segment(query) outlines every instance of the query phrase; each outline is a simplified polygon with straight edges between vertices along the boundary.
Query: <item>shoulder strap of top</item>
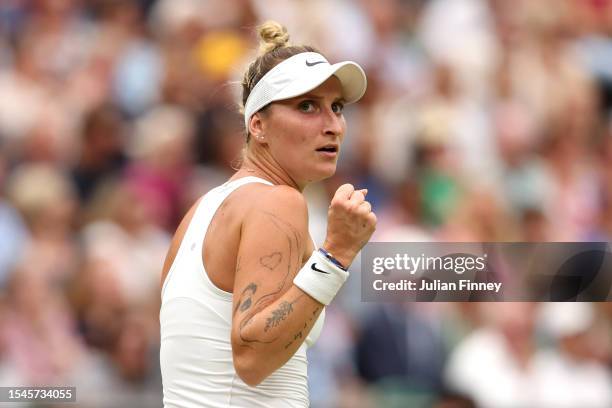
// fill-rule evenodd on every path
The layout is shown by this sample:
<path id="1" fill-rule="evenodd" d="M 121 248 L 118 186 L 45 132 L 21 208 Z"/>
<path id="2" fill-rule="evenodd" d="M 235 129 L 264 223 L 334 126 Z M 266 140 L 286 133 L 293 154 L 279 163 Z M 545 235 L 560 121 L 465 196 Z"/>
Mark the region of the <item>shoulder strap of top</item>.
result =
<path id="1" fill-rule="evenodd" d="M 260 183 L 272 185 L 269 181 L 253 176 L 246 177 L 226 182 L 212 190 L 203 197 L 198 206 L 190 223 L 186 236 L 189 234 L 192 241 L 197 240 L 201 251 L 202 242 L 209 224 L 219 207 L 228 196 L 234 191 L 245 184 L 254 183 Z"/>
<path id="2" fill-rule="evenodd" d="M 162 297 L 167 283 L 171 278 L 175 264 L 183 257 L 183 253 L 188 250 L 201 255 L 204 238 L 210 223 L 216 212 L 225 199 L 234 191 L 245 184 L 254 183 L 260 183 L 270 185 L 274 185 L 270 182 L 260 177 L 249 176 L 227 182 L 211 190 L 203 196 L 198 205 L 184 235 L 170 270 L 164 282 L 162 289 Z"/>

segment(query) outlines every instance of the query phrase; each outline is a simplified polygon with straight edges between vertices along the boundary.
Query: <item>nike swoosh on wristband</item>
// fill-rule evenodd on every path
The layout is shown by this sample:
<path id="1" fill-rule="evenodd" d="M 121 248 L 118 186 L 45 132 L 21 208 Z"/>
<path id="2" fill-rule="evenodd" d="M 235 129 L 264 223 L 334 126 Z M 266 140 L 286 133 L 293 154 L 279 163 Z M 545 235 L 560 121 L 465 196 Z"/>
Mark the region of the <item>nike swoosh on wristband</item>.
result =
<path id="1" fill-rule="evenodd" d="M 310 67 L 318 64 L 325 63 L 325 61 L 320 61 L 310 62 L 306 60 L 306 62 L 305 60 L 306 65 Z"/>
<path id="2" fill-rule="evenodd" d="M 314 263 L 311 265 L 311 269 L 314 269 L 312 270 L 322 273 L 329 274 L 331 273 L 317 268 L 316 265 L 316 263 Z"/>

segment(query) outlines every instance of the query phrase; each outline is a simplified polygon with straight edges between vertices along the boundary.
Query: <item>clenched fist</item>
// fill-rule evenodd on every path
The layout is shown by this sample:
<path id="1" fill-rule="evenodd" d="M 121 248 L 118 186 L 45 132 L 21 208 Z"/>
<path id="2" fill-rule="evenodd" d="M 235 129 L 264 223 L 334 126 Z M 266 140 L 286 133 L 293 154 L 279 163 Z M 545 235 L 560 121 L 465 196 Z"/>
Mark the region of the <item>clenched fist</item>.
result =
<path id="1" fill-rule="evenodd" d="M 327 236 L 323 248 L 332 254 L 341 263 L 346 267 L 350 265 L 356 255 L 367 242 L 375 230 L 377 219 L 369 202 L 364 199 L 368 190 L 357 190 L 350 184 L 344 184 L 338 188 L 331 202 L 328 213 Z"/>

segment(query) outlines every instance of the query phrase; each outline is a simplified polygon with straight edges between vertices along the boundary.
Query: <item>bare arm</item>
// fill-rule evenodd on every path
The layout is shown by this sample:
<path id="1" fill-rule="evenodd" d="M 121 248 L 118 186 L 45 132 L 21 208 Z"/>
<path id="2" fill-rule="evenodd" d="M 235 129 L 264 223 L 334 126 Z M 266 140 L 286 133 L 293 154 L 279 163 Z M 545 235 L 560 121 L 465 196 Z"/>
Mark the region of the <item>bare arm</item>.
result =
<path id="1" fill-rule="evenodd" d="M 308 294 L 294 284 L 294 278 L 311 252 L 306 205 L 304 197 L 297 191 L 285 186 L 277 186 L 258 196 L 257 202 L 253 203 L 242 225 L 237 267 L 235 273 L 232 330 L 232 345 L 234 365 L 239 376 L 249 385 L 256 385 L 288 361 L 304 341 L 324 307 L 315 297 L 327 303 L 332 300 L 327 296 L 321 296 L 321 291 L 317 284 L 318 274 L 305 270 L 300 286 L 313 295 Z M 368 240 L 375 228 L 376 218 L 365 198 L 366 190 L 355 191 L 353 185 L 345 184 L 338 189 L 331 203 L 328 215 L 328 229 L 324 247 L 331 251 L 343 265 L 348 267 L 358 252 Z M 341 280 L 334 290 L 338 290 L 345 280 Z"/>
<path id="2" fill-rule="evenodd" d="M 252 207 L 243 222 L 235 276 L 232 333 L 232 345 L 235 368 L 239 376 L 249 385 L 256 385 L 289 360 L 304 341 L 322 310 L 323 305 L 293 285 L 293 279 L 300 268 L 309 246 L 310 239 L 307 227 L 307 210 L 303 195 L 288 187 L 276 187 L 267 191 Z"/>

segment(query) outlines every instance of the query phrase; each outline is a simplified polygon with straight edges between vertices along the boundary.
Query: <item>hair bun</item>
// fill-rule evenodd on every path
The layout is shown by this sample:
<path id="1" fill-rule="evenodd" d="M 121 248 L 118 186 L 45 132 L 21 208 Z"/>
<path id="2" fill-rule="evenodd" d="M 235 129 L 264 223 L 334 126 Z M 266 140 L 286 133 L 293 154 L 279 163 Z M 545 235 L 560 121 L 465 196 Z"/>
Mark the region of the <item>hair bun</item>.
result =
<path id="1" fill-rule="evenodd" d="M 289 41 L 289 35 L 286 28 L 276 21 L 267 21 L 258 27 L 258 32 L 261 39 L 259 49 L 260 56 L 261 55 L 265 54 L 287 45 Z"/>

